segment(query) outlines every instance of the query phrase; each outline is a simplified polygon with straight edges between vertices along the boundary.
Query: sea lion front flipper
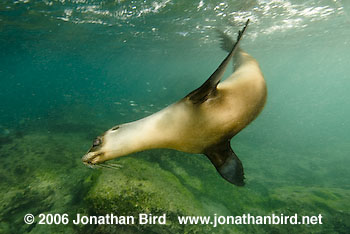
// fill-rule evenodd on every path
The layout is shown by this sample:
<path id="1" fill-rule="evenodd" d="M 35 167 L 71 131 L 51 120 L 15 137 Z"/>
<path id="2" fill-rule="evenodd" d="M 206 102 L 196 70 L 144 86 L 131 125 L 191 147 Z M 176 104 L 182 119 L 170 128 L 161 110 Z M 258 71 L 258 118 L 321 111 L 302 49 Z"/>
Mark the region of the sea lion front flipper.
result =
<path id="1" fill-rule="evenodd" d="M 236 42 L 230 52 L 211 76 L 197 89 L 193 91 L 185 97 L 187 99 L 191 101 L 195 104 L 199 104 L 202 103 L 208 99 L 211 95 L 215 95 L 216 88 L 222 77 L 230 60 L 238 49 L 238 45 L 244 33 L 245 32 L 249 22 L 249 18 L 241 32 L 239 30 L 238 36 Z"/>
<path id="2" fill-rule="evenodd" d="M 244 186 L 244 173 L 243 166 L 240 160 L 237 156 L 232 149 L 230 145 L 230 138 L 221 143 L 207 149 L 204 153 L 210 160 L 213 164 L 221 176 L 229 182 L 238 186 Z"/>

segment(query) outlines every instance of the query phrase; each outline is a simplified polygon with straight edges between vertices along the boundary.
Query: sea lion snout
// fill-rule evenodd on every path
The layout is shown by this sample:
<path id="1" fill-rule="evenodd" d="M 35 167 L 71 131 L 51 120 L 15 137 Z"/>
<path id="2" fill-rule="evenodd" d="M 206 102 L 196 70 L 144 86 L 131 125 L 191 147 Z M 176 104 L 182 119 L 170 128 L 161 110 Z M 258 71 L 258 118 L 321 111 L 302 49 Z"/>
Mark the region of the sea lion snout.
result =
<path id="1" fill-rule="evenodd" d="M 96 164 L 101 162 L 102 156 L 103 153 L 99 152 L 89 152 L 83 156 L 82 159 L 83 163 L 88 164 Z"/>
<path id="2" fill-rule="evenodd" d="M 99 136 L 95 138 L 90 149 L 82 158 L 83 163 L 86 164 L 90 164 L 88 165 L 100 163 L 104 161 L 103 158 L 104 154 L 102 150 L 103 140 L 103 136 Z"/>

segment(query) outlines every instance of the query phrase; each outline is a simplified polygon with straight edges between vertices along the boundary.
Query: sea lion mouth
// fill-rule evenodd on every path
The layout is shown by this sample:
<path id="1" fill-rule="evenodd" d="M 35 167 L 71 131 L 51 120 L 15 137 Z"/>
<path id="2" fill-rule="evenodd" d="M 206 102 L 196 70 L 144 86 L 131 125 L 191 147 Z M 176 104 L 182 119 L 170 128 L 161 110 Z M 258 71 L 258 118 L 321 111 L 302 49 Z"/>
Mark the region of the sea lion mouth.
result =
<path id="1" fill-rule="evenodd" d="M 82 159 L 83 163 L 87 165 L 93 165 L 97 164 L 101 162 L 101 159 L 102 153 L 90 152 L 89 152 L 83 156 Z"/>
<path id="2" fill-rule="evenodd" d="M 101 158 L 102 155 L 103 157 L 103 153 L 89 152 L 87 154 L 82 157 L 82 160 L 85 165 L 89 167 L 94 169 L 99 168 L 117 169 L 119 169 L 123 166 L 122 165 L 114 163 L 106 163 L 106 161 L 102 161 Z"/>

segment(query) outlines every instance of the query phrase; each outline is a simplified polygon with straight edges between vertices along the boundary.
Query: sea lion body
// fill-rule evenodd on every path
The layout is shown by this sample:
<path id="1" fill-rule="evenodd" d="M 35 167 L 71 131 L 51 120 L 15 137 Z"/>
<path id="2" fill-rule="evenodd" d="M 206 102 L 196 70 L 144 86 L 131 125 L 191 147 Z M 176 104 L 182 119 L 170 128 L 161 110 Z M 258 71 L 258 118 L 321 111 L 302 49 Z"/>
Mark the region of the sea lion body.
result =
<path id="1" fill-rule="evenodd" d="M 191 153 L 204 153 L 207 147 L 215 144 L 225 138 L 231 138 L 235 135 L 256 118 L 263 108 L 266 101 L 266 85 L 258 64 L 251 56 L 241 51 L 242 59 L 246 60 L 234 74 L 223 82 L 218 84 L 216 97 L 208 100 L 200 105 L 195 105 L 190 101 L 184 99 L 155 114 L 163 117 L 158 124 L 160 132 L 167 132 L 161 136 L 168 136 L 169 138 L 162 148 L 169 148 Z"/>
<path id="2" fill-rule="evenodd" d="M 244 176 L 242 163 L 235 154 L 230 145 L 230 139 L 256 118 L 263 108 L 266 101 L 266 85 L 258 63 L 253 57 L 238 48 L 238 44 L 249 22 L 239 34 L 237 41 L 228 55 L 207 81 L 200 87 L 189 94 L 184 98 L 158 112 L 140 120 L 116 126 L 106 132 L 95 140 L 93 146 L 83 158 L 84 163 L 91 165 L 136 152 L 156 148 L 168 148 L 190 153 L 203 153 L 209 158 L 223 178 L 236 185 L 244 185 Z M 234 73 L 224 81 L 220 82 L 222 75 L 234 54 L 236 59 L 236 65 Z"/>

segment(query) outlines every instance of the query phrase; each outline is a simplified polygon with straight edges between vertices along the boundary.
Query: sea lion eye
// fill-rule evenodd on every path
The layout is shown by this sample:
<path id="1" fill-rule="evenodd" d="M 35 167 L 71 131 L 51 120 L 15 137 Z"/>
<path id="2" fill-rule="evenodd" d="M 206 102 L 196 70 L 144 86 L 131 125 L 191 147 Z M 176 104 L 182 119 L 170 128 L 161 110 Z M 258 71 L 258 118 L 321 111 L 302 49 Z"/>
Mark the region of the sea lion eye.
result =
<path id="1" fill-rule="evenodd" d="M 93 147 L 100 145 L 102 142 L 101 138 L 97 137 L 93 142 Z"/>

